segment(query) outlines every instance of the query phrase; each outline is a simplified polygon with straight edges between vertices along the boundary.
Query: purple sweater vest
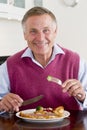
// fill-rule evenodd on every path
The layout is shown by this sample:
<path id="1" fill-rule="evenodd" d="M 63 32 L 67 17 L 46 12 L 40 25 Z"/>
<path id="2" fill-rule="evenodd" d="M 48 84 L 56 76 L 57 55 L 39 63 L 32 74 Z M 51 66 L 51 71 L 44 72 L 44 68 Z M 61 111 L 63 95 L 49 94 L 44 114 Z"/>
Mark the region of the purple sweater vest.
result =
<path id="1" fill-rule="evenodd" d="M 44 69 L 32 62 L 31 58 L 27 57 L 21 58 L 21 56 L 25 50 L 23 50 L 20 52 L 8 58 L 7 61 L 8 72 L 10 81 L 11 92 L 20 95 L 24 100 L 26 99 L 34 97 L 38 95 L 43 94 L 44 96 L 44 98 L 37 102 L 30 105 L 24 106 L 26 107 L 21 107 L 20 110 L 23 109 L 34 108 L 40 105 L 44 107 L 52 107 L 54 108 L 58 106 L 63 105 L 66 110 L 76 110 L 80 109 L 78 104 L 74 97 L 71 97 L 67 94 L 69 93 L 63 93 L 62 90 L 61 86 L 60 86 L 57 84 L 52 82 L 48 82 L 47 80 L 47 76 L 50 75 L 60 78 L 62 81 L 63 82 L 67 79 L 73 79 L 71 78 L 77 79 L 78 77 L 79 60 L 79 56 L 75 53 L 66 49 L 62 48 L 64 50 L 65 54 L 60 54 L 56 55 L 55 59 L 45 68 Z"/>

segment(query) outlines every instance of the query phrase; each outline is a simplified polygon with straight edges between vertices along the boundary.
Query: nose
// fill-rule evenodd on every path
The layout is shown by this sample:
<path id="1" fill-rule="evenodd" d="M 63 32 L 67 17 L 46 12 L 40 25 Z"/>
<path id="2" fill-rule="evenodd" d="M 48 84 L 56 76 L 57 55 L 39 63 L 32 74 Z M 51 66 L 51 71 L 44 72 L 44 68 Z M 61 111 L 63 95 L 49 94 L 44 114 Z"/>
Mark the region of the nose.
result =
<path id="1" fill-rule="evenodd" d="M 37 40 L 39 41 L 43 41 L 45 38 L 45 34 L 43 32 L 39 32 L 37 35 Z"/>

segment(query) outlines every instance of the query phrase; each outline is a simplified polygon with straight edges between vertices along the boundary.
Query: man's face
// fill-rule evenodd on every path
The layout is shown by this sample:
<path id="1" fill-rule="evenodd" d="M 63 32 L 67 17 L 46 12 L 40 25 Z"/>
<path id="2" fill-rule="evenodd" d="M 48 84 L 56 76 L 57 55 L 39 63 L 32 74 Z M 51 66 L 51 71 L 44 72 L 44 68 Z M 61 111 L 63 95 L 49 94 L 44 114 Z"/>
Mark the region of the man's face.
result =
<path id="1" fill-rule="evenodd" d="M 27 42 L 29 47 L 32 51 L 34 55 L 42 55 L 51 54 L 53 45 L 54 43 L 57 31 L 57 29 L 56 25 L 53 21 L 49 15 L 45 14 L 44 15 L 36 16 L 32 16 L 28 18 L 25 24 L 25 29 L 26 27 L 24 34 L 25 39 Z"/>

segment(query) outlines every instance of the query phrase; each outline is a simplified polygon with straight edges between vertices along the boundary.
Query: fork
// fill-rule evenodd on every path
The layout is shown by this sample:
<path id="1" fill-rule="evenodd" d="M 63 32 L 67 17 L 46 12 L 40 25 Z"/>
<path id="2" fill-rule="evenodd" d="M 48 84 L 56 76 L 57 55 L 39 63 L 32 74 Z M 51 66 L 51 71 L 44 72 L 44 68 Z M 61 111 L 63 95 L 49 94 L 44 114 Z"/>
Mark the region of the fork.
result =
<path id="1" fill-rule="evenodd" d="M 60 79 L 49 75 L 47 78 L 48 81 L 54 82 L 60 85 L 62 85 L 62 81 Z M 81 98 L 83 96 L 80 94 L 76 94 L 79 95 L 77 96 Z"/>
<path id="2" fill-rule="evenodd" d="M 60 85 L 62 85 L 62 81 L 61 80 L 57 78 L 52 76 L 48 76 L 47 79 L 49 81 L 54 82 Z"/>

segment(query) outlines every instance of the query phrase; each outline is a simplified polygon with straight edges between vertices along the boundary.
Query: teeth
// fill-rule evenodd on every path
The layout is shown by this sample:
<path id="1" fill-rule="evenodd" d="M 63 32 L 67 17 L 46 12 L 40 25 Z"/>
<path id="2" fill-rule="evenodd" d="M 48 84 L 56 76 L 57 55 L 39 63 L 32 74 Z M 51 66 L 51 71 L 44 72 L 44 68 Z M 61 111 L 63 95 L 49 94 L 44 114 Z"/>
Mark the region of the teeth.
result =
<path id="1" fill-rule="evenodd" d="M 45 43 L 35 43 L 38 44 L 47 44 Z"/>
<path id="2" fill-rule="evenodd" d="M 48 44 L 44 43 L 38 43 L 35 45 L 40 46 L 44 46 Z"/>

